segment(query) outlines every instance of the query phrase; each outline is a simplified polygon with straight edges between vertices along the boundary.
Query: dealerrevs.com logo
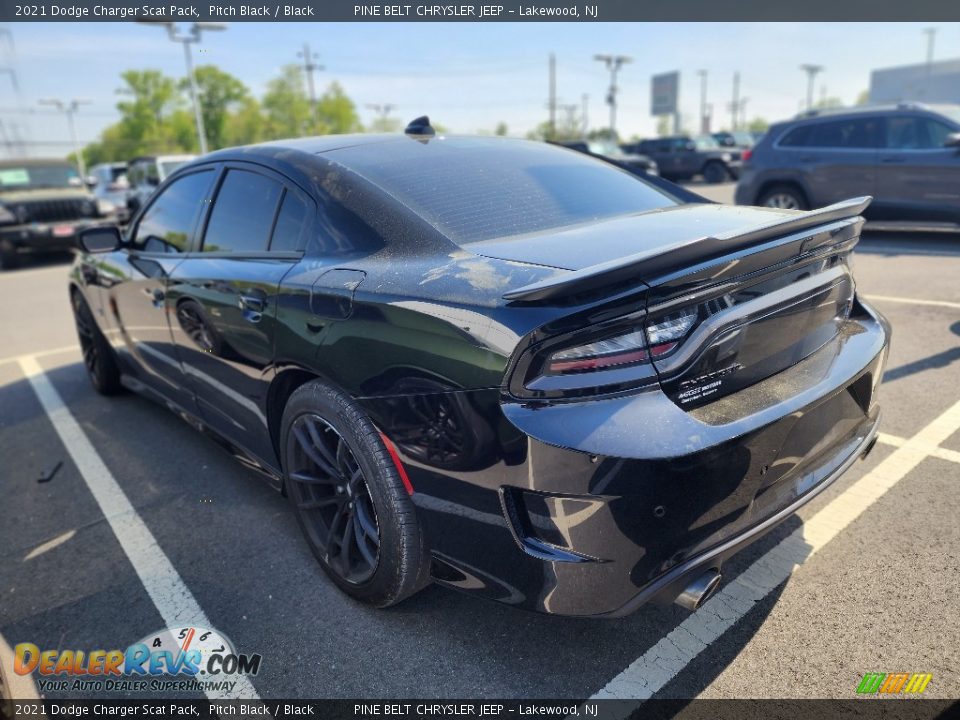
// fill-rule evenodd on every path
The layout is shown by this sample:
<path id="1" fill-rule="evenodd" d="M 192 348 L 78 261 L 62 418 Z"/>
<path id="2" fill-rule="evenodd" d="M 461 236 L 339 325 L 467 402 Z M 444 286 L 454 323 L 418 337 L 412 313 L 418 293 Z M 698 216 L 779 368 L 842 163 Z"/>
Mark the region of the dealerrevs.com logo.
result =
<path id="1" fill-rule="evenodd" d="M 918 695 L 923 693 L 932 679 L 932 674 L 928 673 L 866 673 L 855 690 L 857 694 L 866 695 L 880 694 L 885 695 L 908 694 Z"/>
<path id="2" fill-rule="evenodd" d="M 36 672 L 39 691 L 153 691 L 222 690 L 230 692 L 237 681 L 230 678 L 240 675 L 257 675 L 262 659 L 260 654 L 239 654 L 226 636 L 216 630 L 200 627 L 167 628 L 147 636 L 123 650 L 107 650 L 41 649 L 33 643 L 20 643 L 15 646 L 14 671 L 22 676 Z"/>

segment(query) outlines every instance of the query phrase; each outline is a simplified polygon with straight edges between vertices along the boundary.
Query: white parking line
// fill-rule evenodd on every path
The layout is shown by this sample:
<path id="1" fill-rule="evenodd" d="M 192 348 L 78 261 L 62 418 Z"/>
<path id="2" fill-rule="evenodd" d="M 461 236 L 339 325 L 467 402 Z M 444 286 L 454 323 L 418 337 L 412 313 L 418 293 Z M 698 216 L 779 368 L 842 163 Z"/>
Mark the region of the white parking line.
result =
<path id="1" fill-rule="evenodd" d="M 869 472 L 745 570 L 599 691 L 590 699 L 646 700 L 666 685 L 695 658 L 720 637 L 769 593 L 788 579 L 795 568 L 817 553 L 929 455 L 929 449 L 938 446 L 960 428 L 960 403 L 959 401 L 914 436 L 907 440 Z M 623 715 L 628 715 L 636 705 L 632 705 Z"/>
<path id="2" fill-rule="evenodd" d="M 63 443 L 166 625 L 171 628 L 187 625 L 213 626 L 126 496 L 44 372 L 34 356 L 19 359 L 20 365 L 57 433 Z M 237 675 L 233 691 L 211 690 L 206 693 L 211 700 L 234 698 L 260 699 L 248 677 Z"/>
<path id="3" fill-rule="evenodd" d="M 869 300 L 874 301 L 931 306 L 937 306 L 960 310 L 960 303 L 955 302 L 902 297 L 868 294 L 864 296 Z"/>
<path id="4" fill-rule="evenodd" d="M 0 364 L 13 363 L 19 363 L 23 360 L 29 358 L 39 358 L 74 351 L 79 351 L 80 347 L 76 345 L 66 346 L 22 355 L 10 356 L 4 358 L 0 358 Z"/>
<path id="5" fill-rule="evenodd" d="M 935 457 L 953 462 L 960 463 L 960 452 L 940 447 L 927 447 L 925 449 L 928 454 Z M 878 442 L 896 447 L 901 447 L 908 441 L 904 438 L 883 433 L 878 433 Z"/>

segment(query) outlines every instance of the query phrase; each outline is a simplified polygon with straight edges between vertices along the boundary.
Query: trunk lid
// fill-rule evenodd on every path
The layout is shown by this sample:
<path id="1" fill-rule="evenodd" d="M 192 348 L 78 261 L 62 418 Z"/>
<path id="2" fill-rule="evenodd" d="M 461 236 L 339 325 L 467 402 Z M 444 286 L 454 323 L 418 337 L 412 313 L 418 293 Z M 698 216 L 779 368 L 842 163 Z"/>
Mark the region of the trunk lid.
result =
<path id="1" fill-rule="evenodd" d="M 847 321 L 854 298 L 854 284 L 847 259 L 859 237 L 863 219 L 859 216 L 870 200 L 864 197 L 811 212 L 789 212 L 701 205 L 690 206 L 609 221 L 593 227 L 576 228 L 549 238 L 528 239 L 515 245 L 502 241 L 470 249 L 520 261 L 569 266 L 572 272 L 505 294 L 507 300 L 523 303 L 554 303 L 619 293 L 626 286 L 646 286 L 646 329 L 651 361 L 665 393 L 683 409 L 693 409 L 765 379 L 803 360 L 837 335 Z M 685 328 L 681 337 L 674 337 L 677 326 Z M 658 333 L 671 340 L 661 344 Z"/>

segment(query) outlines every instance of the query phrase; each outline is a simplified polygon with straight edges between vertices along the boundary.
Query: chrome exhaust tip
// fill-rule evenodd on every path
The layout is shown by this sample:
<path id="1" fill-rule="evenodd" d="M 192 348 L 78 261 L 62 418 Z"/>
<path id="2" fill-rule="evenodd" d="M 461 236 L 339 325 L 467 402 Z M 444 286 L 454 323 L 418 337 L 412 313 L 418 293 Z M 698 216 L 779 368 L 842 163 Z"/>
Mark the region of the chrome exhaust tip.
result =
<path id="1" fill-rule="evenodd" d="M 701 575 L 688 585 L 677 597 L 674 602 L 692 612 L 697 610 L 712 594 L 720 583 L 722 577 L 719 571 L 715 569 L 710 569 Z"/>

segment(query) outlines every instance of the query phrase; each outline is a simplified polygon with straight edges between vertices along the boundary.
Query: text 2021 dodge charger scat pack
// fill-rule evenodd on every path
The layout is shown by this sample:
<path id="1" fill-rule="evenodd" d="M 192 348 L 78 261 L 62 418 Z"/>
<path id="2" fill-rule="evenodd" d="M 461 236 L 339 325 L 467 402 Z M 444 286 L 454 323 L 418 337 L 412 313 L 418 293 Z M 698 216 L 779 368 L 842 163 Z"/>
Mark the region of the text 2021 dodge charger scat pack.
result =
<path id="1" fill-rule="evenodd" d="M 648 182 L 598 160 L 547 144 L 497 138 L 441 138 L 425 126 L 417 134 L 308 138 L 221 151 L 203 157 L 169 177 L 121 235 L 114 227 L 86 231 L 69 287 L 87 369 L 96 388 L 107 395 L 126 387 L 158 400 L 213 434 L 285 492 L 310 547 L 334 583 L 353 597 L 379 607 L 400 601 L 431 581 L 524 608 L 576 616 L 619 616 L 649 601 L 674 601 L 695 608 L 717 584 L 723 561 L 794 512 L 869 451 L 877 435 L 877 397 L 890 334 L 887 321 L 857 296 L 849 262 L 869 197 L 809 212 L 716 205 Z"/>

